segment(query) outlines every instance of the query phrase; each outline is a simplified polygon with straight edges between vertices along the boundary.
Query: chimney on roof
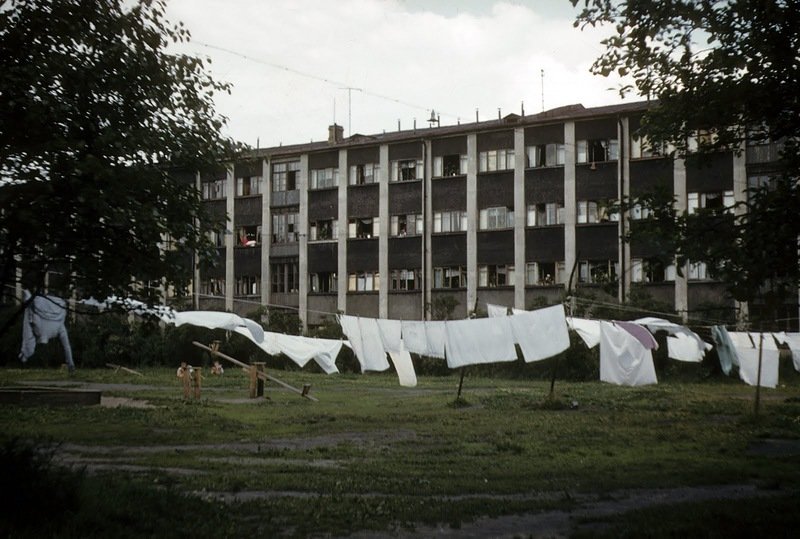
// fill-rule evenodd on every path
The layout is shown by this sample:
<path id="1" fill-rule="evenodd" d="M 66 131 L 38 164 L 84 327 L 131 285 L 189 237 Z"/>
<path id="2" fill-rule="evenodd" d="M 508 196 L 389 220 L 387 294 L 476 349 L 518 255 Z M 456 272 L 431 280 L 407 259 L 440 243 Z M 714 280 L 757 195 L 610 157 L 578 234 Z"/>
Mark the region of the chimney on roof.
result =
<path id="1" fill-rule="evenodd" d="M 343 127 L 335 123 L 329 126 L 328 131 L 329 131 L 328 138 L 328 144 L 336 144 L 342 142 L 344 138 L 343 133 Z"/>

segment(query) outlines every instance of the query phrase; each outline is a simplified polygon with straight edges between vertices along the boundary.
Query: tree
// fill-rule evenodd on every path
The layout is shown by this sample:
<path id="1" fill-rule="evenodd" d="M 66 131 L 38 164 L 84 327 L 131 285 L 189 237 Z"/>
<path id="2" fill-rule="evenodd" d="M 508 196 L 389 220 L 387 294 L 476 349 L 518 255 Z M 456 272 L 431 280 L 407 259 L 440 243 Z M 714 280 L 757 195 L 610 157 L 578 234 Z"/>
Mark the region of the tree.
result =
<path id="1" fill-rule="evenodd" d="M 619 2 L 608 0 L 571 0 L 574 6 L 583 5 L 574 25 L 612 25 L 612 35 L 602 42 L 607 49 L 593 64 L 592 72 L 605 76 L 616 73 L 628 82 L 619 88 L 623 96 L 633 91 L 655 101 L 643 118 L 641 130 L 652 144 L 670 144 L 675 155 L 700 165 L 708 154 L 721 150 L 743 152 L 746 143 L 780 142 L 783 168 L 770 183 L 750 189 L 747 201 L 739 207 L 691 214 L 676 212 L 671 194 L 654 193 L 640 201 L 654 209 L 655 219 L 633 230 L 660 245 L 664 258 L 676 258 L 680 269 L 687 260 L 707 262 L 711 273 L 721 280 L 733 298 L 742 301 L 765 300 L 768 316 L 800 283 L 798 251 L 800 196 L 797 179 L 800 168 L 800 36 L 800 3 L 796 0 L 646 0 Z M 701 129 L 708 135 L 698 138 L 697 152 L 690 152 L 689 141 Z"/>
<path id="2" fill-rule="evenodd" d="M 115 295 L 157 302 L 161 291 L 150 283 L 183 290 L 190 277 L 193 252 L 208 260 L 214 249 L 207 235 L 222 224 L 208 215 L 194 186 L 196 171 L 208 170 L 234 154 L 235 144 L 219 135 L 225 120 L 214 111 L 213 95 L 230 88 L 211 79 L 203 60 L 172 52 L 169 48 L 191 37 L 182 24 L 167 23 L 163 0 L 145 0 L 134 3 L 123 0 L 0 0 L 0 241 L 0 282 L 5 292 L 18 282 L 18 270 L 25 286 L 35 292 L 43 290 L 49 271 L 49 291 L 67 297 L 73 292 L 99 298 Z"/>

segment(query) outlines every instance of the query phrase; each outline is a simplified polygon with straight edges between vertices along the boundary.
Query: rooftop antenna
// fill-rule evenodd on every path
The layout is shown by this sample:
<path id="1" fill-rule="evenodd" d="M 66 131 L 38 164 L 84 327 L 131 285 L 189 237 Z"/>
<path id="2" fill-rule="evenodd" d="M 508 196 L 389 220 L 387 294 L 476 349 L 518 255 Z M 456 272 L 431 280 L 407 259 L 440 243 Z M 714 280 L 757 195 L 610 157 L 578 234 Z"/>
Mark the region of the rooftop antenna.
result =
<path id="1" fill-rule="evenodd" d="M 341 90 L 347 90 L 348 94 L 348 136 L 352 136 L 351 113 L 351 97 L 352 91 L 356 91 L 363 92 L 363 89 L 359 88 L 351 87 L 342 87 Z"/>
<path id="2" fill-rule="evenodd" d="M 524 101 L 521 101 L 521 116 L 525 117 L 524 105 Z"/>
<path id="3" fill-rule="evenodd" d="M 429 119 L 427 120 L 429 124 L 429 127 L 433 128 L 435 123 L 437 126 L 440 126 L 440 122 L 438 117 L 435 112 L 435 110 L 431 109 L 431 115 Z"/>
<path id="4" fill-rule="evenodd" d="M 544 70 L 542 69 L 540 70 L 541 84 L 541 105 L 542 111 L 543 113 L 545 109 L 544 100 Z"/>

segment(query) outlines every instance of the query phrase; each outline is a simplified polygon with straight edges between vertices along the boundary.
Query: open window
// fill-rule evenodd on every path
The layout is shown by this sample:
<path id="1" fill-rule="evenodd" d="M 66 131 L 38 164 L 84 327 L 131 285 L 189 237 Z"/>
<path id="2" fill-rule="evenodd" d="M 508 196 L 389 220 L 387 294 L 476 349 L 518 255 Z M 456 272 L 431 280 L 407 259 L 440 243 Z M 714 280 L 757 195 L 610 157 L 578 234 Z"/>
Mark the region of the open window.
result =
<path id="1" fill-rule="evenodd" d="M 468 161 L 466 155 L 454 154 L 441 156 L 435 156 L 433 162 L 433 177 L 441 177 L 462 175 L 467 173 L 467 165 Z"/>
<path id="2" fill-rule="evenodd" d="M 348 238 L 362 239 L 377 238 L 379 235 L 379 217 L 370 217 L 368 218 L 350 218 L 348 224 Z"/>
<path id="3" fill-rule="evenodd" d="M 254 247 L 261 244 L 261 225 L 249 225 L 240 227 L 239 228 L 237 245 L 244 247 Z"/>

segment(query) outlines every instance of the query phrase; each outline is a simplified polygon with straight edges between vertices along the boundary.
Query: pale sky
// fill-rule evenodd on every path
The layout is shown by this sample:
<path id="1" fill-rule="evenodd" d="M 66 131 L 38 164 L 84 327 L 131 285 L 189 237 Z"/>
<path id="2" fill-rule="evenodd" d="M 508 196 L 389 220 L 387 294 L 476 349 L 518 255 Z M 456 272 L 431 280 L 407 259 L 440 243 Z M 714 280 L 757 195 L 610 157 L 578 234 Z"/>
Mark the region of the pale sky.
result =
<path id="1" fill-rule="evenodd" d="M 622 102 L 617 90 L 620 81 L 591 75 L 588 68 L 602 50 L 600 43 L 605 31 L 575 29 L 572 24 L 577 10 L 564 0 L 169 0 L 167 15 L 172 22 L 183 21 L 192 33 L 192 43 L 181 50 L 212 59 L 212 72 L 216 79 L 233 83 L 232 94 L 217 97 L 217 110 L 229 119 L 225 134 L 253 146 L 265 147 L 325 140 L 328 126 L 335 121 L 345 129 L 345 137 L 353 133 L 370 134 L 393 131 L 412 128 L 415 119 L 418 128 L 427 127 L 431 109 L 440 114 L 442 126 L 475 121 L 477 108 L 482 121 L 513 112 L 519 114 L 522 101 L 527 115 L 551 108 L 578 102 L 588 107 Z M 544 96 L 540 70 L 544 69 Z"/>

